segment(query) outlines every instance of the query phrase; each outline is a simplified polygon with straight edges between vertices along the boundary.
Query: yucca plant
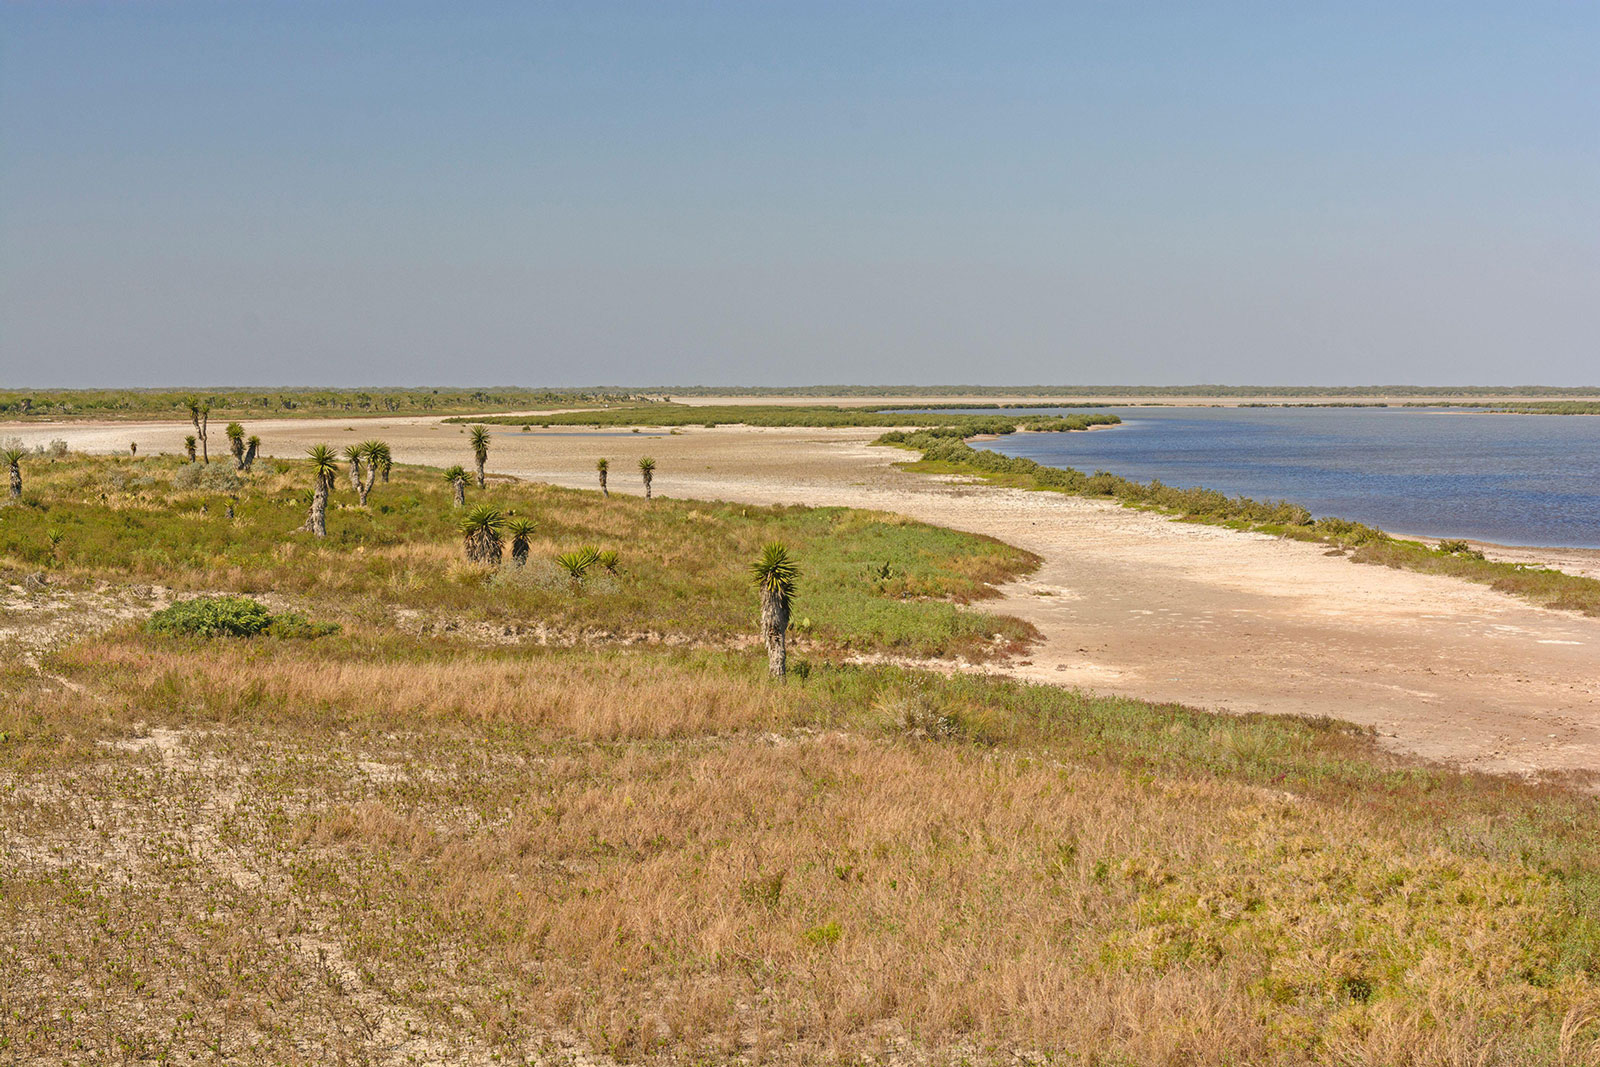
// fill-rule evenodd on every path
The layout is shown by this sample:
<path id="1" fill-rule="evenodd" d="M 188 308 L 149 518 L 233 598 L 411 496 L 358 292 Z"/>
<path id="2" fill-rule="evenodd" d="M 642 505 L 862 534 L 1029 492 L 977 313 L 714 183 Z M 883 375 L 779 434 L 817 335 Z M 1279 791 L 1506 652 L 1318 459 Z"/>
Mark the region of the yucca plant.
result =
<path id="1" fill-rule="evenodd" d="M 485 487 L 485 477 L 484 470 L 488 455 L 490 434 L 486 426 L 479 425 L 471 428 L 469 439 L 474 455 L 477 485 L 480 489 Z"/>
<path id="2" fill-rule="evenodd" d="M 24 450 L 17 448 L 12 448 L 4 451 L 0 456 L 8 467 L 10 484 L 9 495 L 11 501 L 21 498 L 22 490 L 21 461 L 26 454 Z"/>
<path id="3" fill-rule="evenodd" d="M 393 463 L 391 450 L 387 443 L 380 441 L 378 454 L 379 470 L 382 482 L 388 484 Z"/>
<path id="4" fill-rule="evenodd" d="M 800 570 L 783 544 L 771 543 L 764 547 L 761 555 L 752 566 L 751 575 L 760 595 L 761 610 L 760 621 L 761 635 L 768 651 L 769 675 L 781 679 L 786 676 L 786 636 L 793 602 L 796 597 Z"/>
<path id="5" fill-rule="evenodd" d="M 362 481 L 363 453 L 359 444 L 352 444 L 343 448 L 343 455 L 349 465 L 348 470 L 352 490 L 360 496 Z"/>
<path id="6" fill-rule="evenodd" d="M 595 563 L 603 568 L 611 574 L 616 574 L 619 564 L 619 553 L 614 550 L 603 550 L 596 553 Z"/>
<path id="7" fill-rule="evenodd" d="M 210 401 L 191 394 L 184 399 L 183 403 L 190 413 L 204 462 L 208 464 L 207 428 L 210 409 Z M 190 448 L 190 460 L 194 460 L 193 448 Z"/>
<path id="8" fill-rule="evenodd" d="M 647 500 L 652 498 L 652 490 L 653 474 L 656 468 L 656 461 L 650 457 L 642 457 L 638 464 L 640 470 Z"/>
<path id="9" fill-rule="evenodd" d="M 326 509 L 329 495 L 338 472 L 338 458 L 333 449 L 325 444 L 318 444 L 308 449 L 307 454 L 311 461 L 311 471 L 313 478 L 313 493 L 307 525 L 314 536 L 322 537 L 326 536 Z"/>
<path id="10" fill-rule="evenodd" d="M 388 449 L 384 442 L 372 438 L 356 446 L 359 458 L 365 465 L 364 476 L 357 486 L 359 504 L 365 507 Z"/>
<path id="11" fill-rule="evenodd" d="M 453 491 L 453 506 L 458 507 L 465 506 L 465 490 L 467 475 L 463 467 L 458 464 L 445 469 L 443 476 L 446 481 L 451 484 Z"/>
<path id="12" fill-rule="evenodd" d="M 599 483 L 603 496 L 609 497 L 609 493 L 607 485 L 609 465 L 607 458 L 600 458 L 597 462 L 596 467 L 598 474 Z"/>
<path id="13" fill-rule="evenodd" d="M 575 587 L 581 585 L 589 569 L 597 562 L 598 552 L 592 545 L 559 554 L 554 561 L 567 572 Z"/>
<path id="14" fill-rule="evenodd" d="M 196 461 L 197 457 L 197 438 L 193 435 L 189 435 L 185 437 L 185 448 L 188 460 L 192 463 Z"/>
<path id="15" fill-rule="evenodd" d="M 531 537 L 539 527 L 537 521 L 526 518 L 512 517 L 505 524 L 504 531 L 510 542 L 512 561 L 518 567 L 525 565 L 529 554 Z"/>
<path id="16" fill-rule="evenodd" d="M 233 455 L 236 465 L 236 470 L 244 470 L 244 430 L 240 422 L 234 421 L 228 424 L 225 430 L 225 434 L 229 441 L 231 454 Z"/>
<path id="17" fill-rule="evenodd" d="M 254 461 L 257 455 L 261 442 L 260 438 L 255 435 L 251 435 L 248 439 L 243 462 L 243 469 L 247 471 L 251 470 Z"/>
<path id="18" fill-rule="evenodd" d="M 459 521 L 458 527 L 463 537 L 465 555 L 469 562 L 480 563 L 498 566 L 502 560 L 503 548 L 501 530 L 505 523 L 505 518 L 499 509 L 488 503 L 478 503 L 467 511 Z"/>

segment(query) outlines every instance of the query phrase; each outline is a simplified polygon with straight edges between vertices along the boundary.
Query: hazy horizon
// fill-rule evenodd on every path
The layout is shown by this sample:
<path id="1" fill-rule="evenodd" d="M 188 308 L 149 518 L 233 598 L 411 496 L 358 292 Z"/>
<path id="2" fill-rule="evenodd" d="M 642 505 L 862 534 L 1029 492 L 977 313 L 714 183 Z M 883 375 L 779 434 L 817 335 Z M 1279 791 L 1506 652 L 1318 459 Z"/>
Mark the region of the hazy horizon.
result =
<path id="1" fill-rule="evenodd" d="M 359 3 L 98 3 L 0 6 L 0 387 L 120 387 L 278 380 L 322 388 L 502 381 L 569 387 L 599 380 L 799 385 L 810 382 L 1257 382 L 1346 386 L 1385 382 L 1589 384 L 1600 349 L 1600 6 L 1553 3 L 1257 6 L 712 4 Z"/>

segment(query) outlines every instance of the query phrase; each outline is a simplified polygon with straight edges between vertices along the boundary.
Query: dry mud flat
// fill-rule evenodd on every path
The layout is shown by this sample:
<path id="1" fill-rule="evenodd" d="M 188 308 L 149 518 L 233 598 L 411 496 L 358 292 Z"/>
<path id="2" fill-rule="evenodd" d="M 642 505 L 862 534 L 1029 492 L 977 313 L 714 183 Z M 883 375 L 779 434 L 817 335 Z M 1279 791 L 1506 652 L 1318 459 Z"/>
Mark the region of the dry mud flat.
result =
<path id="1" fill-rule="evenodd" d="M 1107 693 L 1228 710 L 1324 715 L 1372 726 L 1396 749 L 1493 771 L 1600 770 L 1600 620 L 1543 609 L 1468 582 L 1350 563 L 1321 546 L 1179 522 L 1102 501 L 984 486 L 907 473 L 892 466 L 907 454 L 869 444 L 876 430 L 696 428 L 673 434 L 565 429 L 524 433 L 496 426 L 489 466 L 495 472 L 586 488 L 595 486 L 594 460 L 610 458 L 612 492 L 639 491 L 634 462 L 645 453 L 657 458 L 656 492 L 681 497 L 874 508 L 999 538 L 1039 554 L 1046 562 L 1031 578 L 1006 588 L 997 609 L 1035 622 L 1045 637 L 1029 661 L 1004 668 L 1007 674 Z M 342 445 L 374 435 L 389 440 L 398 461 L 444 465 L 468 459 L 464 427 L 427 418 L 255 421 L 267 455 L 298 457 L 314 442 Z M 124 452 L 130 439 L 143 451 L 179 450 L 184 424 L 31 425 L 23 436 L 31 442 L 62 436 L 77 450 Z M 1595 552 L 1519 550 L 1523 557 L 1579 573 L 1600 574 Z"/>

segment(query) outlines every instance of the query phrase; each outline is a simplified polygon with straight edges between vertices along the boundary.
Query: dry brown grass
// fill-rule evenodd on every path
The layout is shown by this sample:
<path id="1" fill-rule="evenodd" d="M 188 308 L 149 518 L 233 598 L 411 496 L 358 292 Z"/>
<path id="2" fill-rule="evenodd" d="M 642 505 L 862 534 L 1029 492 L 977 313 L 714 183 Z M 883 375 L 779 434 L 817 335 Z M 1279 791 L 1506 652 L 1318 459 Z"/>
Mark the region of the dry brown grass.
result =
<path id="1" fill-rule="evenodd" d="M 891 675 L 834 709 L 880 672 L 847 670 L 778 688 L 726 657 L 480 650 L 360 632 L 322 641 L 180 642 L 114 633 L 51 658 L 64 682 L 18 673 L 5 681 L 14 699 L 0 718 L 0 994 L 15 1011 L 0 1023 L 9 1052 L 70 1062 L 71 1040 L 102 1058 L 206 1053 L 265 1063 L 377 1059 L 380 1047 L 451 1062 L 547 1053 L 562 1036 L 617 1059 L 687 1062 L 930 1059 L 936 1062 L 1011 1062 L 1013 1055 L 1110 1064 L 1537 1064 L 1590 1052 L 1595 985 L 1571 957 L 1573 889 L 1533 857 L 1552 846 L 1531 826 L 1500 849 L 1483 844 L 1510 829 L 1494 817 L 1474 823 L 1457 784 L 1384 758 L 1364 772 L 1353 736 L 1306 726 L 1159 714 L 1128 701 L 1082 705 L 1083 730 L 1019 686 Z M 1241 780 L 1252 760 L 1288 758 L 1315 779 L 1348 774 L 1382 799 L 1365 806 L 1337 787 L 1293 793 Z M 1202 765 L 1136 771 L 1107 743 L 1138 713 L 1154 742 L 1194 744 Z M 920 732 L 902 711 L 911 693 L 952 725 Z M 1484 798 L 1512 817 L 1536 797 L 1484 785 Z M 101 998 L 96 1025 L 62 1013 L 77 989 Z"/>
<path id="2" fill-rule="evenodd" d="M 832 733 L 780 744 L 734 742 L 707 752 L 581 752 L 554 759 L 501 826 L 459 833 L 380 801 L 366 801 L 316 818 L 310 840 L 375 858 L 399 879 L 395 890 L 501 944 L 507 966 L 540 974 L 531 991 L 545 1014 L 618 1056 L 709 1045 L 724 1055 L 807 1045 L 851 1055 L 900 1037 L 923 1049 L 1071 1054 L 1114 1048 L 1125 1063 L 1311 1062 L 1343 1055 L 1370 1062 L 1451 1063 L 1518 1043 L 1506 1039 L 1588 986 L 1540 982 L 1554 961 L 1546 927 L 1561 890 L 1527 871 L 1429 849 L 1424 842 L 1375 838 L 1350 815 L 1221 784 L 1133 784 L 1120 777 L 927 743 L 883 743 Z"/>
<path id="3" fill-rule="evenodd" d="M 361 640 L 329 653 L 309 643 L 285 642 L 269 649 L 243 641 L 219 641 L 198 656 L 188 643 L 153 643 L 126 634 L 62 652 L 57 661 L 65 668 L 99 676 L 114 687 L 124 719 L 145 717 L 152 706 L 218 723 L 278 721 L 313 728 L 319 723 L 351 727 L 427 724 L 513 726 L 550 735 L 597 740 L 667 738 L 788 725 L 792 703 L 782 691 L 752 679 L 732 679 L 722 670 L 675 665 L 658 657 L 627 652 L 509 655 L 452 643 L 405 661 L 396 661 L 392 644 L 368 660 L 360 655 Z"/>

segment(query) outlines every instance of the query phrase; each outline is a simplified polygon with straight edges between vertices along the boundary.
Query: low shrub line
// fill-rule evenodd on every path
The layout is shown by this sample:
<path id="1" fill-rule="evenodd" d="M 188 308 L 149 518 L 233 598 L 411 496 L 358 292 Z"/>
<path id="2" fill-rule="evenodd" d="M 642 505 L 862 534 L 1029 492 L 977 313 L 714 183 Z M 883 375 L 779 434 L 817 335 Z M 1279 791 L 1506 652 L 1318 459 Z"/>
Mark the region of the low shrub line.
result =
<path id="1" fill-rule="evenodd" d="M 664 403 L 542 415 L 532 418 L 525 416 L 502 416 L 474 419 L 451 419 L 445 421 L 514 425 L 615 427 L 620 426 L 666 427 L 740 425 L 771 427 L 911 427 L 938 428 L 961 437 L 989 434 L 1001 435 L 1016 432 L 1019 426 L 1030 431 L 1074 431 L 1121 422 L 1116 415 L 979 415 L 940 410 L 904 411 L 875 407 L 853 408 L 825 405 L 719 405 L 697 406 Z"/>

